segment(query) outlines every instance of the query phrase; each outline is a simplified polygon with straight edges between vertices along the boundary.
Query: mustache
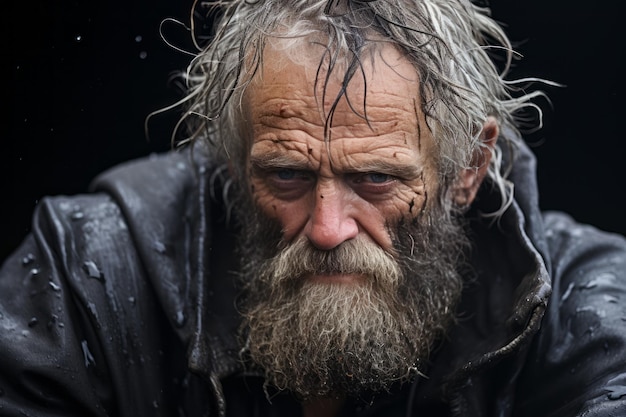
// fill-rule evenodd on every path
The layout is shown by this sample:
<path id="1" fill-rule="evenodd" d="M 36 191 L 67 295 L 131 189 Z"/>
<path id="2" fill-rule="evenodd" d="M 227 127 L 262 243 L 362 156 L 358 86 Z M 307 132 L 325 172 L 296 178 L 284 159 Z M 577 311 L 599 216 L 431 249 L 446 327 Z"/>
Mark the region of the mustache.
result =
<path id="1" fill-rule="evenodd" d="M 397 287 L 402 276 L 401 267 L 392 254 L 387 252 L 370 240 L 360 237 L 346 241 L 332 250 L 319 250 L 312 245 L 305 236 L 288 245 L 269 261 L 268 270 L 272 271 L 271 277 L 267 277 L 274 285 L 288 283 L 299 280 L 308 275 L 352 274 L 365 276 L 374 283 L 383 283 Z"/>

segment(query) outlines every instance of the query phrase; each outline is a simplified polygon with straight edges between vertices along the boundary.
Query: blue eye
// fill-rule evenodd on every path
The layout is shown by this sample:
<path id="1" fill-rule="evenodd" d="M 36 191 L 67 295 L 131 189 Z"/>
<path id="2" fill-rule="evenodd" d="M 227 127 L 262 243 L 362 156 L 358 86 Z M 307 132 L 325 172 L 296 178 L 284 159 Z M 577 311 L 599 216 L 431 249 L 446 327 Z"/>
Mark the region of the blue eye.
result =
<path id="1" fill-rule="evenodd" d="M 294 179 L 296 174 L 295 170 L 289 169 L 281 169 L 276 172 L 276 174 L 280 180 L 289 180 Z"/>
<path id="2" fill-rule="evenodd" d="M 378 173 L 371 173 L 367 175 L 369 179 L 372 183 L 383 183 L 389 180 L 390 176 L 386 174 Z"/>

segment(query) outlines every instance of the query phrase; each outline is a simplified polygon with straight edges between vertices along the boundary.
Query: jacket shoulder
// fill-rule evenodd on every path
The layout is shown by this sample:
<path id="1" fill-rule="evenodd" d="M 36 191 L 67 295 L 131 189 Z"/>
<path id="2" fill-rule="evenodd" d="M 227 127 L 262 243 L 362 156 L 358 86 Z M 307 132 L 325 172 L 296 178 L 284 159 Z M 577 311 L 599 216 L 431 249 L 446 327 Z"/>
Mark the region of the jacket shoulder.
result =
<path id="1" fill-rule="evenodd" d="M 113 407 L 113 399 L 128 396 L 134 381 L 154 367 L 147 364 L 139 368 L 139 356 L 147 353 L 138 349 L 143 343 L 139 343 L 150 331 L 147 326 L 141 326 L 138 312 L 144 309 L 155 310 L 150 301 L 139 296 L 146 285 L 144 273 L 126 224 L 117 205 L 109 196 L 101 194 L 67 197 L 63 196 L 43 198 L 34 214 L 32 231 L 19 248 L 5 261 L 0 271 L 0 326 L 7 330 L 0 332 L 0 385 L 6 391 L 0 398 L 0 407 L 8 414 L 22 412 L 34 415 L 102 415 L 120 412 Z M 139 410 L 143 394 L 152 396 L 148 387 L 144 392 L 134 392 L 135 398 L 130 401 L 130 409 Z M 41 409 L 46 410 L 45 414 L 36 414 Z M 33 408 L 27 411 L 27 403 Z"/>
<path id="2" fill-rule="evenodd" d="M 545 227 L 550 259 L 553 292 L 539 333 L 536 338 L 528 360 L 528 365 L 521 378 L 520 403 L 524 412 L 519 415 L 556 416 L 569 416 L 580 415 L 591 416 L 626 415 L 626 239 L 620 235 L 603 231 L 592 226 L 579 223 L 566 214 L 551 212 L 545 214 Z"/>

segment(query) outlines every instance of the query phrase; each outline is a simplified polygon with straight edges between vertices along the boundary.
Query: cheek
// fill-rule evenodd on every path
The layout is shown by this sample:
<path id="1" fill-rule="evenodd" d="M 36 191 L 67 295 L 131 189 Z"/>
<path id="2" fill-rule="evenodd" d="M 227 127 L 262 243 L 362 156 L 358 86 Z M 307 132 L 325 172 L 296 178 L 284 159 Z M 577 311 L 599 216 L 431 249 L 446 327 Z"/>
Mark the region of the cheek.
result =
<path id="1" fill-rule="evenodd" d="M 258 207 L 263 214 L 273 219 L 278 219 L 279 204 L 270 192 L 268 188 L 263 181 L 258 180 L 253 177 L 250 180 L 250 191 L 253 203 Z"/>
<path id="2" fill-rule="evenodd" d="M 399 190 L 394 198 L 389 200 L 382 205 L 379 206 L 379 210 L 387 221 L 387 224 L 392 226 L 402 221 L 409 222 L 419 217 L 429 203 L 430 196 L 425 187 L 419 187 L 413 188 L 406 186 Z"/>
<path id="3" fill-rule="evenodd" d="M 289 240 L 301 230 L 306 220 L 306 208 L 301 200 L 295 201 L 283 201 L 275 197 L 264 182 L 260 180 L 251 179 L 250 183 L 251 187 L 252 199 L 257 208 L 267 217 L 278 222 L 283 232 L 283 238 Z"/>

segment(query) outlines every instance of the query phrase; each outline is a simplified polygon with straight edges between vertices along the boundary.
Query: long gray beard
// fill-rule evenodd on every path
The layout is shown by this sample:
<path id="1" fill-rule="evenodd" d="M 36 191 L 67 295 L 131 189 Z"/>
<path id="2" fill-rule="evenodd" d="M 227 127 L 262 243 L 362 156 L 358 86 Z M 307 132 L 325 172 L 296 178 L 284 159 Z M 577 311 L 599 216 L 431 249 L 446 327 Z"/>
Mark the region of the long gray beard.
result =
<path id="1" fill-rule="evenodd" d="M 304 400 L 319 397 L 353 395 L 390 389 L 392 384 L 409 380 L 421 370 L 420 362 L 428 357 L 433 346 L 453 320 L 455 307 L 462 291 L 462 280 L 458 271 L 467 243 L 463 229 L 447 216 L 439 216 L 437 220 L 409 226 L 402 224 L 396 229 L 394 246 L 399 255 L 394 257 L 369 240 L 361 239 L 350 240 L 330 251 L 319 251 L 303 239 L 287 245 L 280 241 L 277 226 L 257 222 L 258 229 L 249 231 L 244 257 L 249 261 L 242 272 L 246 288 L 243 306 L 244 318 L 242 334 L 247 352 L 255 365 L 264 372 L 267 383 L 281 390 L 289 390 Z M 365 278 L 349 284 L 314 283 L 306 276 L 331 273 L 358 274 Z M 270 248 L 258 242 L 268 242 L 270 236 Z"/>

